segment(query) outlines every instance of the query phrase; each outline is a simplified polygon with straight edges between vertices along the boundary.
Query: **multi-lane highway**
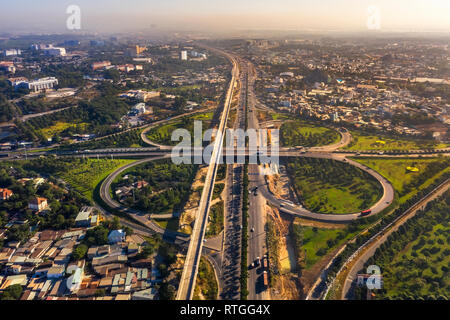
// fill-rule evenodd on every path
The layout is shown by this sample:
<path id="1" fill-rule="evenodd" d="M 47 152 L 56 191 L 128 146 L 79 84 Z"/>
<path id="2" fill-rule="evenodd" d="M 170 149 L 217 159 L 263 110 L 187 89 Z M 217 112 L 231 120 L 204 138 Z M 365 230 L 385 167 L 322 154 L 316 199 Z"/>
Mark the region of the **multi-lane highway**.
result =
<path id="1" fill-rule="evenodd" d="M 226 203 L 224 213 L 224 243 L 222 255 L 222 278 L 223 286 L 221 294 L 221 298 L 225 300 L 240 300 L 241 285 L 240 281 L 241 273 L 242 227 L 242 195 L 243 190 L 242 186 L 243 180 L 243 164 L 236 164 L 227 165 Z M 240 88 L 238 99 L 238 105 L 236 109 L 236 117 L 232 127 L 233 129 L 244 128 L 245 124 L 245 118 L 244 107 L 246 92 L 246 88 L 242 86 L 244 81 L 245 73 L 241 72 L 239 80 Z"/>
<path id="2" fill-rule="evenodd" d="M 218 167 L 223 145 L 223 140 L 230 110 L 234 88 L 238 74 L 238 70 L 237 63 L 234 57 L 224 52 L 219 51 L 231 61 L 233 66 L 231 74 L 231 81 L 225 98 L 223 111 L 215 139 L 210 163 L 208 169 L 196 217 L 190 240 L 187 254 L 177 293 L 177 300 L 188 300 L 192 299 L 195 286 L 198 269 L 202 251 L 204 236 L 208 220 L 208 216 Z"/>
<path id="3" fill-rule="evenodd" d="M 249 164 L 248 168 L 249 188 L 249 207 L 248 214 L 249 218 L 248 223 L 248 258 L 247 265 L 254 263 L 255 267 L 249 269 L 248 278 L 248 283 L 249 299 L 256 300 L 269 300 L 269 292 L 263 282 L 263 267 L 260 259 L 267 253 L 266 242 L 266 199 L 263 194 L 258 191 L 262 187 L 261 178 L 264 180 L 264 176 L 258 164 Z M 244 62 L 242 68 L 248 73 L 248 104 L 247 109 L 248 125 L 248 129 L 259 129 L 259 125 L 257 117 L 256 107 L 256 100 L 253 89 L 256 73 L 252 64 Z M 259 139 L 257 147 L 259 146 Z"/>
<path id="4" fill-rule="evenodd" d="M 130 167 L 159 159 L 169 158 L 172 147 L 159 144 L 149 140 L 146 135 L 149 129 L 174 119 L 209 110 L 205 109 L 163 120 L 147 125 L 141 136 L 143 142 L 157 147 L 145 148 L 113 148 L 93 150 L 58 152 L 33 152 L 29 157 L 49 156 L 106 157 L 129 157 L 144 158 L 119 169 L 106 178 L 101 186 L 100 195 L 104 202 L 112 209 L 126 213 L 144 226 L 141 232 L 149 231 L 161 234 L 174 241 L 185 245 L 189 243 L 184 267 L 176 299 L 191 299 L 195 286 L 199 262 L 205 245 L 204 237 L 220 157 L 230 152 L 236 153 L 235 148 L 223 148 L 223 139 L 230 109 L 234 86 L 239 75 L 237 58 L 227 53 L 219 51 L 233 63 L 231 82 L 227 92 L 212 154 L 191 237 L 184 234 L 166 230 L 140 212 L 124 206 L 112 199 L 110 192 L 111 184 L 115 178 Z M 305 208 L 275 197 L 268 189 L 262 167 L 257 164 L 248 164 L 249 193 L 248 250 L 248 265 L 267 254 L 265 229 L 266 221 L 265 206 L 267 201 L 284 213 L 315 220 L 339 223 L 346 223 L 361 217 L 359 212 L 343 214 L 323 214 L 310 211 Z M 215 269 L 220 276 L 222 299 L 239 299 L 240 251 L 241 237 L 240 233 L 242 189 L 242 178 L 243 166 L 238 164 L 228 165 L 229 202 L 225 211 L 224 244 L 220 261 L 213 259 Z M 383 194 L 379 201 L 370 208 L 370 215 L 378 214 L 392 203 L 394 196 L 394 190 L 391 184 L 377 172 L 349 158 L 353 156 L 359 156 L 357 152 L 340 152 L 336 150 L 351 143 L 351 134 L 345 130 L 340 130 L 341 140 L 333 145 L 309 148 L 307 152 L 292 148 L 280 148 L 279 157 L 305 157 L 324 158 L 347 163 L 371 174 L 383 186 Z M 265 109 L 256 99 L 253 87 L 256 75 L 253 65 L 243 60 L 239 60 L 242 84 L 240 97 L 235 128 L 244 129 L 244 111 L 247 111 L 249 129 L 258 129 L 257 108 Z M 269 299 L 269 293 L 263 285 L 261 267 L 249 269 L 248 289 L 250 299 Z M 441 154 L 449 156 L 450 148 L 431 152 L 419 150 L 404 154 L 378 154 L 373 152 L 360 155 L 367 157 L 429 157 Z M 169 216 L 153 215 L 153 218 L 171 218 Z M 246 150 L 243 154 L 248 156 L 253 150 Z M 248 105 L 246 105 L 245 95 L 248 95 Z"/>

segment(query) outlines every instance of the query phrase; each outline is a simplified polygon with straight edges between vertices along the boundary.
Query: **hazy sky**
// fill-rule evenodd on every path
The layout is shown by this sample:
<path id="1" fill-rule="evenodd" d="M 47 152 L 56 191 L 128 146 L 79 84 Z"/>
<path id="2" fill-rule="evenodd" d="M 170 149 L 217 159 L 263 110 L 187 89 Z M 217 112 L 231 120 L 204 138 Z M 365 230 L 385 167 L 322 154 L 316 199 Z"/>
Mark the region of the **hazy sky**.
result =
<path id="1" fill-rule="evenodd" d="M 69 5 L 78 5 L 81 10 L 81 31 L 113 32 L 135 30 L 152 27 L 160 29 L 217 31 L 228 30 L 232 31 L 246 29 L 265 29 L 278 30 L 282 29 L 301 30 L 327 30 L 356 31 L 367 30 L 368 7 L 375 4 L 379 9 L 381 31 L 450 31 L 450 0 L 230 0 L 226 1 L 220 0 L 69 0 L 0 0 L 0 32 L 66 32 L 66 22 L 67 18 L 66 9 Z"/>

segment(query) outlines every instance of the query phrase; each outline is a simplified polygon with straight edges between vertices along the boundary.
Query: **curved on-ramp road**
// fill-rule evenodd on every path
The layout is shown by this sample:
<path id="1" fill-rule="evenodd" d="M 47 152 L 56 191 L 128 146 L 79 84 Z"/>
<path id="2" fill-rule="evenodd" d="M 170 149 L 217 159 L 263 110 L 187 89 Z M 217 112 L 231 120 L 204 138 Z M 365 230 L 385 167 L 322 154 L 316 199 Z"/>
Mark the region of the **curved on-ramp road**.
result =
<path id="1" fill-rule="evenodd" d="M 185 234 L 169 230 L 163 228 L 153 221 L 145 217 L 143 212 L 127 207 L 112 199 L 110 192 L 112 182 L 122 173 L 129 168 L 152 161 L 169 158 L 170 154 L 163 156 L 143 159 L 133 162 L 121 167 L 109 175 L 102 183 L 100 189 L 100 196 L 107 206 L 113 209 L 127 214 L 155 232 L 163 235 L 182 240 L 188 240 L 189 236 Z M 152 215 L 149 217 L 154 218 L 166 219 L 174 217 L 172 214 L 163 215 L 165 214 L 156 215 Z"/>
<path id="2" fill-rule="evenodd" d="M 320 221 L 340 223 L 346 223 L 352 221 L 361 217 L 361 212 L 344 214 L 326 214 L 313 212 L 303 207 L 294 205 L 282 199 L 275 197 L 269 190 L 263 175 L 259 175 L 260 185 L 262 188 L 262 192 L 266 199 L 278 208 L 282 212 L 293 215 L 314 220 Z M 376 171 L 361 164 L 355 161 L 348 159 L 343 155 L 328 153 L 309 152 L 299 156 L 307 157 L 331 159 L 337 161 L 344 162 L 354 166 L 368 173 L 378 181 L 383 188 L 383 195 L 370 209 L 372 212 L 364 217 L 375 215 L 382 211 L 391 204 L 394 199 L 395 192 L 391 183 Z"/>

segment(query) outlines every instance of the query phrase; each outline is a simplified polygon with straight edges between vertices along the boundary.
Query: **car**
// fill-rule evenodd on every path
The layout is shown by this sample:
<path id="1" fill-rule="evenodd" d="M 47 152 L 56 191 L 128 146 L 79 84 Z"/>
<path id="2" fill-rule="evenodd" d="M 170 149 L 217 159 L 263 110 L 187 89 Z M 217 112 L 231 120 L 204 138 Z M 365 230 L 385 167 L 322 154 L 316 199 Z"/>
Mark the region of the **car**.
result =
<path id="1" fill-rule="evenodd" d="M 254 232 L 255 230 L 255 228 L 253 226 L 251 229 L 251 232 Z"/>
<path id="2" fill-rule="evenodd" d="M 259 266 L 261 261 L 260 262 L 260 257 L 257 257 L 255 261 L 255 265 L 258 266 Z"/>
<path id="3" fill-rule="evenodd" d="M 284 204 L 280 204 L 280 207 L 285 207 L 285 205 Z"/>
<path id="4" fill-rule="evenodd" d="M 253 262 L 252 262 L 249 267 L 249 269 L 251 269 L 255 267 L 255 263 Z"/>

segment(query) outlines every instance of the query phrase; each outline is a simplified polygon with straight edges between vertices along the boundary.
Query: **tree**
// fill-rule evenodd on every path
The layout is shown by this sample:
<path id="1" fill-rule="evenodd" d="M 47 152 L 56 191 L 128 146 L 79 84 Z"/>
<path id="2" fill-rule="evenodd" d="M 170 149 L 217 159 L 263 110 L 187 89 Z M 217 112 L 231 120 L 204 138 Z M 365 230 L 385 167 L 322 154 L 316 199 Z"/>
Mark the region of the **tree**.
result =
<path id="1" fill-rule="evenodd" d="M 87 244 L 92 245 L 104 245 L 108 243 L 108 236 L 109 230 L 103 226 L 98 226 L 93 229 L 88 230 L 86 233 L 86 238 Z"/>
<path id="2" fill-rule="evenodd" d="M 163 282 L 165 283 L 162 283 L 159 289 L 159 295 L 161 300 L 174 300 L 175 298 L 175 288 L 174 286 L 167 283 L 168 282 Z"/>
<path id="3" fill-rule="evenodd" d="M 16 284 L 6 288 L 1 296 L 0 300 L 17 300 L 21 297 L 23 290 L 22 286 L 18 284 Z"/>
<path id="4" fill-rule="evenodd" d="M 145 259 L 147 258 L 155 252 L 155 248 L 153 246 L 149 245 L 145 245 L 142 249 L 138 256 L 139 259 Z"/>
<path id="5" fill-rule="evenodd" d="M 88 248 L 85 244 L 81 244 L 74 248 L 74 249 L 72 253 L 72 256 L 75 261 L 76 261 L 80 260 L 84 258 L 88 250 Z"/>
<path id="6" fill-rule="evenodd" d="M 103 297 L 107 294 L 106 293 L 105 289 L 97 289 L 95 293 L 95 296 L 98 297 Z"/>
<path id="7" fill-rule="evenodd" d="M 114 69 L 109 69 L 104 72 L 104 77 L 107 79 L 112 79 L 114 82 L 118 82 L 120 79 L 120 72 L 118 70 Z"/>
<path id="8" fill-rule="evenodd" d="M 120 228 L 120 219 L 116 216 L 115 216 L 112 221 L 110 225 L 110 229 L 115 230 L 121 229 Z"/>
<path id="9" fill-rule="evenodd" d="M 173 107 L 178 111 L 182 111 L 186 105 L 187 103 L 185 98 L 180 96 L 177 96 L 174 101 Z"/>

